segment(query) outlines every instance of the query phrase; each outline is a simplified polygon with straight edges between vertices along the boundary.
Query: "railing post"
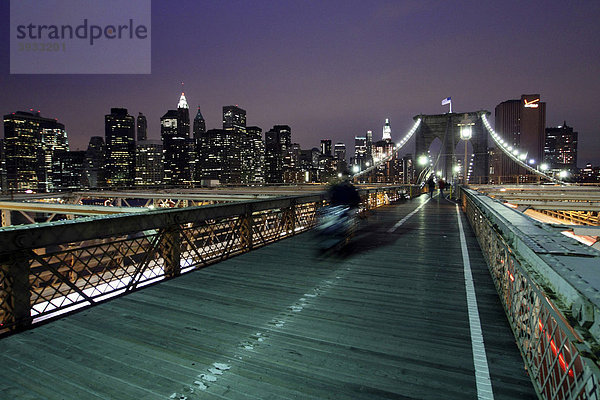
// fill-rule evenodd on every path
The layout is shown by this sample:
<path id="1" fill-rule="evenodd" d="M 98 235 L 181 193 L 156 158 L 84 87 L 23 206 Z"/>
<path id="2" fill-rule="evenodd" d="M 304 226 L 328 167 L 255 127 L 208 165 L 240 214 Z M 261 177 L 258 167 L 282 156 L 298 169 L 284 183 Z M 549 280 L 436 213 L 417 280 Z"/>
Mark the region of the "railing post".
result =
<path id="1" fill-rule="evenodd" d="M 170 278 L 178 276 L 181 274 L 181 252 L 182 240 L 179 225 L 177 225 L 164 229 L 162 233 L 163 237 L 159 252 L 164 261 L 164 273 L 166 278 Z"/>
<path id="2" fill-rule="evenodd" d="M 295 201 L 293 200 L 292 199 L 289 207 L 284 209 L 283 212 L 284 228 L 286 233 L 291 232 L 292 236 L 295 232 Z"/>
<path id="3" fill-rule="evenodd" d="M 3 312 L 3 316 L 1 321 L 2 327 L 7 327 L 13 331 L 20 331 L 29 327 L 32 323 L 30 297 L 30 286 L 29 277 L 30 267 L 27 255 L 25 252 L 20 251 L 0 259 L 0 306 Z"/>
<path id="4" fill-rule="evenodd" d="M 241 219 L 240 233 L 241 247 L 242 251 L 245 252 L 252 250 L 253 246 L 253 229 L 254 221 L 251 210 L 247 210 L 245 214 L 240 217 Z"/>

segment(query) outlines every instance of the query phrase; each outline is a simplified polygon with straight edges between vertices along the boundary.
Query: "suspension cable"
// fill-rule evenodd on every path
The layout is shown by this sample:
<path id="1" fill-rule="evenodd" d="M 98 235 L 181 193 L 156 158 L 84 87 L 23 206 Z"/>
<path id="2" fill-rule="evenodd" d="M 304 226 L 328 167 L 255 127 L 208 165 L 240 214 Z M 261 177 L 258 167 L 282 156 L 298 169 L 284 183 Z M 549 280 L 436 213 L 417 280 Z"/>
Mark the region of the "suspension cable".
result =
<path id="1" fill-rule="evenodd" d="M 372 171 L 393 158 L 393 156 L 399 152 L 399 151 L 408 141 L 414 134 L 419 126 L 421 122 L 421 118 L 418 118 L 413 126 L 409 132 L 400 141 L 389 155 L 383 158 L 376 163 L 364 170 L 351 175 L 351 179 L 357 178 Z"/>
<path id="2" fill-rule="evenodd" d="M 555 183 L 564 185 L 568 185 L 568 183 L 555 178 L 537 169 L 532 167 L 518 157 L 519 153 L 517 149 L 513 150 L 508 148 L 504 145 L 502 140 L 498 134 L 492 129 L 487 119 L 485 114 L 482 114 L 481 117 L 485 127 L 499 149 L 500 149 L 514 161 L 519 165 L 528 170 L 538 175 Z M 521 154 L 524 155 L 526 161 L 526 154 Z"/>

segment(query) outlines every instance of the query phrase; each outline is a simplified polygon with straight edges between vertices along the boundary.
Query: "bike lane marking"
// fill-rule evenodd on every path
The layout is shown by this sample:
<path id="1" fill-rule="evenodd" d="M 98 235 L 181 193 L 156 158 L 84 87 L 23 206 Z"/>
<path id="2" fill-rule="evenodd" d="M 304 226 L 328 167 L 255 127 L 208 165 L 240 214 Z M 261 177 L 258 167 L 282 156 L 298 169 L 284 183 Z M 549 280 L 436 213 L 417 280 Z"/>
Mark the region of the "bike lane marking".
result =
<path id="1" fill-rule="evenodd" d="M 411 217 L 416 213 L 423 207 L 432 199 L 429 198 L 414 210 L 399 221 L 391 228 L 386 232 L 391 233 L 393 232 L 404 223 Z"/>
<path id="2" fill-rule="evenodd" d="M 464 268 L 464 275 L 471 339 L 477 391 L 478 395 L 478 399 L 487 399 L 492 400 L 494 399 L 489 370 L 481 326 L 475 290 L 470 264 L 469 256 L 459 208 L 457 203 L 456 210 L 461 244 L 461 248 Z"/>

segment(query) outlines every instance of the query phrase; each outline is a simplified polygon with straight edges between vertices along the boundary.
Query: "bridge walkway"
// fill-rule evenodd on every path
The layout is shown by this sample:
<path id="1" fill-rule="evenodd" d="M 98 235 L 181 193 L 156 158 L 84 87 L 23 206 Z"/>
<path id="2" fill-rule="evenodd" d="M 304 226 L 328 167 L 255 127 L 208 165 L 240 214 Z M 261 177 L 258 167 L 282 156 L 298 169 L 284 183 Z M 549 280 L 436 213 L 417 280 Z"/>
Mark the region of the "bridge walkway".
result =
<path id="1" fill-rule="evenodd" d="M 0 341 L 0 398 L 39 399 L 203 399 L 476 399 L 477 390 L 456 206 L 449 201 L 422 197 L 378 209 L 365 221 L 344 255 L 318 256 L 311 233 L 302 234 L 108 302 Z M 536 398 L 476 241 L 466 219 L 461 216 L 466 238 L 494 399 Z"/>

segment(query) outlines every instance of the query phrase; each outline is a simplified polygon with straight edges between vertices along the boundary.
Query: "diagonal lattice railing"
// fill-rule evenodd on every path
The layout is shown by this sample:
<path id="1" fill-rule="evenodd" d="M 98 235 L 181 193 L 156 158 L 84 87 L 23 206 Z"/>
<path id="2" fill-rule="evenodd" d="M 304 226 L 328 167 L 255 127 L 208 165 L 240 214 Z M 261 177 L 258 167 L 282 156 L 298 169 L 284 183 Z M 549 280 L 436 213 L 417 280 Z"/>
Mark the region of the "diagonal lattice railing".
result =
<path id="1" fill-rule="evenodd" d="M 149 284 L 194 270 L 310 229 L 314 225 L 316 209 L 325 203 L 325 194 L 307 195 L 220 205 L 149 211 L 142 214 L 123 214 L 100 218 L 94 217 L 24 226 L 7 227 L 0 230 L 0 334 L 25 329 L 36 322 L 97 303 L 111 297 L 124 294 Z M 408 191 L 405 185 L 361 190 L 362 208 L 368 210 L 394 201 Z"/>
<path id="2" fill-rule="evenodd" d="M 561 296 L 552 287 L 543 280 L 548 278 L 532 267 L 534 260 L 521 254 L 513 240 L 507 239 L 507 235 L 500 227 L 501 223 L 495 216 L 497 212 L 486 208 L 475 196 L 461 190 L 463 207 L 477 237 L 501 301 L 530 377 L 540 398 L 556 400 L 573 399 L 600 399 L 600 371 L 598 367 L 598 358 L 594 349 L 598 346 L 587 330 L 589 321 L 578 325 L 572 315 L 569 320 L 565 315 L 570 314 L 560 300 Z M 534 243 L 526 238 L 525 242 Z"/>

